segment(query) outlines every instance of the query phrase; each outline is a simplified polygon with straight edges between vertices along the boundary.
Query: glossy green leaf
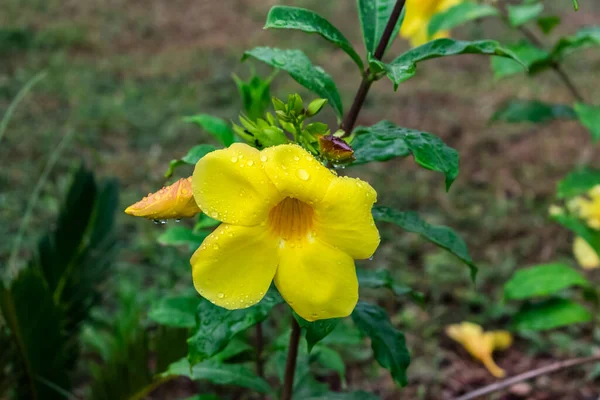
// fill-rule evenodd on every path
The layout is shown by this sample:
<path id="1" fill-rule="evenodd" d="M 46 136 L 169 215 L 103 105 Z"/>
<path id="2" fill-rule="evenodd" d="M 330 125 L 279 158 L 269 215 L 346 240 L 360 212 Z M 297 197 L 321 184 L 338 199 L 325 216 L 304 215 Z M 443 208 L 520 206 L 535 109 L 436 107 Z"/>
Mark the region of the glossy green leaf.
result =
<path id="1" fill-rule="evenodd" d="M 184 376 L 194 380 L 205 380 L 217 385 L 237 386 L 247 388 L 260 393 L 271 393 L 271 389 L 268 383 L 256 375 L 253 371 L 246 367 L 241 365 L 220 363 L 213 360 L 208 360 L 192 366 L 186 358 L 182 358 L 169 366 L 168 370 L 161 375 L 162 377 L 177 376 Z"/>
<path id="2" fill-rule="evenodd" d="M 174 174 L 175 169 L 182 165 L 190 165 L 195 166 L 198 161 L 207 154 L 218 149 L 214 145 L 203 144 L 192 147 L 181 159 L 174 159 L 170 161 L 169 167 L 165 173 L 165 177 L 170 177 Z"/>
<path id="3" fill-rule="evenodd" d="M 431 19 L 428 26 L 428 34 L 431 38 L 440 31 L 447 31 L 470 21 L 491 16 L 499 16 L 499 11 L 493 6 L 486 4 L 480 4 L 470 1 L 466 1 L 439 13 L 435 14 Z"/>
<path id="4" fill-rule="evenodd" d="M 238 337 L 235 337 L 229 342 L 225 348 L 210 358 L 212 360 L 220 362 L 224 362 L 240 355 L 249 351 L 255 350 L 254 348 L 244 340 Z"/>
<path id="5" fill-rule="evenodd" d="M 366 49 L 369 54 L 374 54 L 396 3 L 396 0 L 357 0 L 359 18 Z M 402 18 L 400 18 L 391 36 L 389 46 L 397 36 L 401 24 Z"/>
<path id="6" fill-rule="evenodd" d="M 569 106 L 565 105 L 545 103 L 537 100 L 532 100 L 510 99 L 499 107 L 491 118 L 490 122 L 501 121 L 511 123 L 523 123 L 527 122 L 536 123 L 544 123 L 559 119 L 571 120 L 576 118 L 575 111 Z"/>
<path id="7" fill-rule="evenodd" d="M 535 19 L 543 12 L 544 7 L 542 3 L 529 3 L 531 4 L 511 5 L 507 5 L 508 16 L 509 22 L 513 27 L 517 27 L 526 24 L 526 23 Z"/>
<path id="8" fill-rule="evenodd" d="M 313 65 L 305 54 L 299 50 L 284 50 L 275 48 L 263 47 L 257 47 L 244 53 L 243 60 L 252 57 L 276 68 L 286 71 L 293 79 L 306 88 L 314 92 L 321 97 L 328 100 L 328 104 L 332 106 L 340 119 L 343 114 L 343 108 L 341 99 L 336 86 L 331 76 L 320 67 Z"/>
<path id="9" fill-rule="evenodd" d="M 446 38 L 434 40 L 410 50 L 388 63 L 383 62 L 371 59 L 370 64 L 375 71 L 385 71 L 388 77 L 394 84 L 394 91 L 400 84 L 416 74 L 417 63 L 430 59 L 463 54 L 476 54 L 502 57 L 520 62 L 519 58 L 510 50 L 501 46 L 497 41 L 460 41 Z"/>
<path id="10" fill-rule="evenodd" d="M 361 391 L 355 392 L 332 392 L 317 396 L 309 397 L 304 400 L 380 400 L 380 398 L 372 393 Z"/>
<path id="11" fill-rule="evenodd" d="M 573 232 L 578 236 L 582 237 L 596 252 L 600 254 L 600 232 L 587 226 L 584 221 L 581 220 L 575 216 L 564 213 L 563 214 L 551 215 L 552 219 Z"/>
<path id="12" fill-rule="evenodd" d="M 407 385 L 407 380 L 406 371 L 410 363 L 410 356 L 406 347 L 404 335 L 392 325 L 386 312 L 379 306 L 359 301 L 351 316 L 357 327 L 367 336 L 371 339 L 371 345 L 375 358 L 381 366 L 389 370 L 395 382 L 403 386 Z"/>
<path id="13" fill-rule="evenodd" d="M 195 317 L 197 308 L 201 299 L 197 296 L 174 296 L 172 297 L 165 297 L 161 298 L 152 305 L 149 311 L 148 315 L 150 319 L 159 324 L 172 327 L 191 328 L 195 327 L 196 323 Z"/>
<path id="14" fill-rule="evenodd" d="M 557 196 L 562 199 L 566 199 L 584 194 L 595 186 L 600 185 L 600 170 L 584 167 L 573 171 L 564 178 L 558 183 Z"/>
<path id="15" fill-rule="evenodd" d="M 520 300 L 534 297 L 547 296 L 573 286 L 588 287 L 589 283 L 580 273 L 568 265 L 560 263 L 546 264 L 523 269 L 517 270 L 511 279 L 504 285 L 504 295 L 506 299 L 513 300 Z"/>
<path id="16" fill-rule="evenodd" d="M 253 73 L 248 81 L 243 80 L 235 74 L 233 74 L 233 78 L 241 98 L 244 112 L 251 121 L 255 121 L 259 118 L 263 118 L 271 104 L 271 83 L 277 72 L 276 71 L 265 79 Z"/>
<path id="17" fill-rule="evenodd" d="M 202 229 L 215 227 L 216 226 L 220 224 L 221 222 L 203 213 L 202 213 L 198 215 L 197 221 L 194 227 L 194 231 L 196 232 Z"/>
<path id="18" fill-rule="evenodd" d="M 223 119 L 206 114 L 200 114 L 192 116 L 185 117 L 183 121 L 195 124 L 203 129 L 212 135 L 222 143 L 226 147 L 230 146 L 234 141 L 234 133 L 229 123 Z"/>
<path id="19" fill-rule="evenodd" d="M 351 44 L 341 32 L 332 24 L 326 19 L 317 14 L 313 11 L 301 8 L 284 6 L 273 6 L 269 12 L 265 28 L 290 29 L 300 30 L 304 32 L 318 34 L 344 51 L 349 55 L 359 68 L 362 74 L 364 66 L 361 58 L 356 52 Z"/>
<path id="20" fill-rule="evenodd" d="M 305 320 L 294 312 L 294 316 L 301 328 L 306 331 L 306 337 L 308 352 L 311 352 L 315 344 L 319 342 L 329 335 L 336 327 L 340 321 L 338 318 L 330 319 L 319 320 L 311 322 Z"/>
<path id="21" fill-rule="evenodd" d="M 561 38 L 554 47 L 552 51 L 552 56 L 554 60 L 559 60 L 567 56 L 577 50 L 600 45 L 600 26 L 589 26 L 581 29 L 574 35 Z"/>
<path id="22" fill-rule="evenodd" d="M 537 19 L 537 24 L 544 34 L 548 34 L 552 32 L 556 27 L 560 25 L 561 21 L 561 18 L 557 16 L 549 16 L 545 17 L 541 17 Z"/>
<path id="23" fill-rule="evenodd" d="M 506 46 L 506 48 L 514 54 L 522 63 L 517 62 L 508 58 L 493 57 L 491 61 L 491 65 L 494 72 L 494 78 L 499 79 L 516 74 L 527 72 L 531 74 L 538 72 L 548 67 L 551 63 L 550 53 L 537 47 L 527 41 L 523 41 L 516 44 Z"/>
<path id="24" fill-rule="evenodd" d="M 416 162 L 422 167 L 435 171 L 441 172 L 445 175 L 446 189 L 448 190 L 458 175 L 459 165 L 458 152 L 444 144 L 441 139 L 431 134 L 415 130 L 398 127 L 390 121 L 382 121 L 370 127 L 357 127 L 354 132 L 356 136 L 352 143 L 355 160 L 354 164 L 361 164 L 373 161 L 385 161 L 395 157 L 404 157 L 412 154 Z"/>
<path id="25" fill-rule="evenodd" d="M 573 324 L 589 322 L 592 320 L 592 315 L 584 306 L 570 300 L 569 299 L 552 299 L 539 303 L 525 306 L 514 316 L 513 320 L 515 328 L 519 331 L 540 331 L 553 329 Z"/>
<path id="26" fill-rule="evenodd" d="M 580 121 L 589 131 L 594 141 L 598 141 L 600 138 L 600 106 L 593 106 L 581 103 L 576 103 L 574 107 L 576 113 Z"/>
<path id="27" fill-rule="evenodd" d="M 168 227 L 156 240 L 162 245 L 169 246 L 187 246 L 191 250 L 195 250 L 201 245 L 203 241 L 210 233 L 210 232 L 202 230 L 203 231 L 194 231 L 184 226 L 177 225 Z"/>
<path id="28" fill-rule="evenodd" d="M 328 370 L 332 370 L 338 374 L 342 382 L 345 382 L 346 378 L 346 367 L 343 359 L 339 352 L 330 348 L 323 346 L 316 346 L 313 352 L 313 356 L 318 364 L 322 367 Z"/>
<path id="29" fill-rule="evenodd" d="M 361 268 L 357 268 L 356 270 L 359 283 L 359 287 L 372 288 L 378 289 L 381 288 L 386 288 L 392 291 L 395 295 L 400 296 L 412 293 L 412 289 L 395 281 L 387 269 L 368 270 Z"/>
<path id="30" fill-rule="evenodd" d="M 278 293 L 270 290 L 262 300 L 256 305 L 245 309 L 235 310 L 231 311 L 217 306 L 204 299 L 201 300 L 196 312 L 196 327 L 192 335 L 188 340 L 188 344 L 189 352 L 188 357 L 192 365 L 211 357 L 222 350 L 235 335 L 265 320 L 272 308 L 283 301 Z"/>
<path id="31" fill-rule="evenodd" d="M 448 227 L 432 225 L 421 219 L 418 213 L 410 211 L 406 212 L 399 211 L 388 207 L 374 207 L 372 212 L 375 220 L 385 222 L 392 223 L 407 231 L 416 233 L 435 244 L 447 250 L 453 254 L 466 264 L 470 268 L 472 280 L 476 279 L 477 269 L 470 256 L 465 242 L 455 231 Z"/>

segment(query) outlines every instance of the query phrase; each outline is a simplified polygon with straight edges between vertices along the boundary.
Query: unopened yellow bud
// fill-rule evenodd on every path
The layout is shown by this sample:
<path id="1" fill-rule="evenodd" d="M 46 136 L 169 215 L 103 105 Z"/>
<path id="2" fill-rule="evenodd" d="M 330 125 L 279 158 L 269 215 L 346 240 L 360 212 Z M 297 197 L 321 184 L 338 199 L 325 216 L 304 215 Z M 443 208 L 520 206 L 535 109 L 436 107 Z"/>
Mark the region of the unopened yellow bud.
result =
<path id="1" fill-rule="evenodd" d="M 150 194 L 138 202 L 128 207 L 125 211 L 129 215 L 154 219 L 175 219 L 187 217 L 191 217 L 201 212 L 193 196 L 192 185 L 192 177 L 180 179 L 172 185 L 165 187 L 154 193 Z"/>

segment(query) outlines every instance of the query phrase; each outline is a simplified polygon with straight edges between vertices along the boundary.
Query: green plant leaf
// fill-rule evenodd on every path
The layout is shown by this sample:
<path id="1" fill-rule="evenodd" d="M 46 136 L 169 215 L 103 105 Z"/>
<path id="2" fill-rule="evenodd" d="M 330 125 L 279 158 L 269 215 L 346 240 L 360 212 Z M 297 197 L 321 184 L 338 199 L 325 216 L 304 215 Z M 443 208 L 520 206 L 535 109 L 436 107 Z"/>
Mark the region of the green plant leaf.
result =
<path id="1" fill-rule="evenodd" d="M 165 297 L 161 298 L 152 305 L 148 314 L 150 319 L 159 324 L 167 326 L 185 328 L 194 328 L 196 323 L 195 317 L 197 308 L 201 299 L 197 296 L 173 296 L 171 297 Z"/>
<path id="2" fill-rule="evenodd" d="M 594 141 L 598 141 L 600 138 L 600 106 L 593 106 L 581 103 L 576 103 L 574 107 L 576 113 L 580 121 L 589 131 Z"/>
<path id="3" fill-rule="evenodd" d="M 332 392 L 317 396 L 309 397 L 304 400 L 380 400 L 380 398 L 372 393 L 361 391 L 355 392 Z"/>
<path id="4" fill-rule="evenodd" d="M 396 0 L 357 0 L 359 18 L 366 49 L 369 54 L 374 54 L 396 3 Z M 390 42 L 388 46 L 392 44 L 393 40 L 398 36 L 398 32 L 403 18 L 401 16 L 390 38 Z"/>
<path id="5" fill-rule="evenodd" d="M 430 59 L 463 54 L 476 54 L 503 57 L 521 63 L 520 59 L 510 50 L 501 46 L 497 41 L 460 41 L 446 38 L 434 40 L 410 50 L 388 63 L 372 59 L 369 60 L 369 64 L 376 71 L 385 71 L 388 78 L 394 83 L 394 91 L 400 84 L 416 74 L 417 63 Z"/>
<path id="6" fill-rule="evenodd" d="M 200 127 L 217 139 L 222 144 L 227 147 L 234 143 L 234 134 L 230 124 L 223 119 L 206 114 L 199 114 L 192 116 L 184 117 L 184 122 L 192 123 Z"/>
<path id="7" fill-rule="evenodd" d="M 435 244 L 447 250 L 453 254 L 470 267 L 471 277 L 474 281 L 478 270 L 470 256 L 465 242 L 454 230 L 448 227 L 432 225 L 421 219 L 418 213 L 410 211 L 404 212 L 386 207 L 374 207 L 372 212 L 375 220 L 385 222 L 392 223 L 410 232 L 416 233 Z"/>
<path id="8" fill-rule="evenodd" d="M 499 107 L 491 118 L 490 122 L 501 121 L 512 123 L 523 123 L 527 122 L 536 123 L 544 123 L 559 119 L 571 120 L 576 118 L 575 111 L 569 106 L 565 105 L 545 103 L 537 100 L 532 100 L 510 99 Z"/>
<path id="9" fill-rule="evenodd" d="M 329 335 L 336 327 L 340 321 L 339 318 L 319 320 L 312 322 L 307 321 L 295 313 L 294 312 L 294 316 L 298 323 L 300 327 L 306 331 L 306 337 L 308 352 L 311 352 L 315 344 L 319 342 Z"/>
<path id="10" fill-rule="evenodd" d="M 517 270 L 511 279 L 504 285 L 504 295 L 507 300 L 521 300 L 534 297 L 547 296 L 573 286 L 588 287 L 589 283 L 580 273 L 568 265 L 560 263 L 546 264 L 523 269 Z"/>
<path id="11" fill-rule="evenodd" d="M 192 335 L 188 340 L 188 357 L 192 365 L 209 358 L 223 350 L 235 335 L 265 320 L 272 308 L 283 301 L 277 292 L 270 290 L 258 304 L 249 308 L 231 311 L 214 305 L 205 299 L 201 300 L 196 312 L 196 327 Z"/>
<path id="12" fill-rule="evenodd" d="M 558 16 L 548 16 L 546 17 L 541 17 L 537 19 L 537 24 L 544 34 L 548 34 L 552 32 L 556 27 L 560 25 L 562 19 Z"/>
<path id="13" fill-rule="evenodd" d="M 536 3 L 516 5 L 508 5 L 507 8 L 508 14 L 508 18 L 510 23 L 513 27 L 517 27 L 526 24 L 526 23 L 535 19 L 543 12 L 544 7 L 542 3 Z"/>
<path id="14" fill-rule="evenodd" d="M 205 380 L 217 385 L 228 385 L 242 387 L 254 390 L 260 393 L 271 393 L 272 391 L 268 383 L 258 376 L 251 370 L 241 365 L 220 363 L 212 360 L 208 360 L 192 366 L 186 358 L 183 358 L 170 365 L 166 372 L 160 375 L 163 377 L 175 376 L 184 376 L 194 380 Z"/>
<path id="15" fill-rule="evenodd" d="M 519 331 L 540 331 L 553 329 L 574 324 L 588 322 L 592 320 L 592 315 L 584 306 L 570 300 L 555 298 L 540 303 L 525 305 L 513 318 L 515 328 Z"/>
<path id="16" fill-rule="evenodd" d="M 328 370 L 332 370 L 338 374 L 342 382 L 345 382 L 346 378 L 346 369 L 344 361 L 342 357 L 339 352 L 330 348 L 323 346 L 316 346 L 313 353 L 317 363 L 324 368 Z"/>
<path id="17" fill-rule="evenodd" d="M 248 81 L 244 81 L 233 73 L 233 78 L 236 85 L 242 101 L 244 111 L 246 115 L 250 120 L 255 122 L 259 118 L 263 118 L 268 109 L 271 104 L 271 83 L 277 72 L 277 70 L 265 79 L 253 73 Z"/>
<path id="18" fill-rule="evenodd" d="M 359 287 L 373 288 L 377 289 L 382 288 L 387 288 L 393 292 L 396 296 L 400 296 L 413 293 L 412 289 L 395 281 L 387 269 L 368 270 L 361 268 L 357 268 L 356 270 L 359 283 Z"/>
<path id="19" fill-rule="evenodd" d="M 164 176 L 168 178 L 172 176 L 176 168 L 182 165 L 190 165 L 194 166 L 199 160 L 207 154 L 218 149 L 214 145 L 203 144 L 192 147 L 183 157 L 179 159 L 174 159 L 170 161 L 170 164 Z"/>
<path id="20" fill-rule="evenodd" d="M 600 45 L 600 26 L 589 26 L 581 29 L 574 35 L 561 38 L 556 44 L 552 50 L 552 60 L 560 60 L 577 50 Z"/>
<path id="21" fill-rule="evenodd" d="M 513 52 L 519 59 L 522 63 L 519 63 L 507 58 L 493 57 L 491 61 L 492 70 L 494 71 L 494 78 L 499 79 L 516 74 L 527 72 L 534 74 L 543 70 L 550 66 L 552 62 L 550 53 L 537 47 L 530 43 L 525 41 L 514 44 L 506 45 L 506 48 Z"/>
<path id="22" fill-rule="evenodd" d="M 343 114 L 343 108 L 340 96 L 332 77 L 321 68 L 312 64 L 307 56 L 301 50 L 284 50 L 275 48 L 263 47 L 258 47 L 245 52 L 242 60 L 252 57 L 273 67 L 286 71 L 295 80 L 301 85 L 314 92 L 321 97 L 328 100 L 328 104 L 332 106 L 338 117 L 341 118 Z"/>
<path id="23" fill-rule="evenodd" d="M 403 386 L 407 385 L 406 371 L 410 363 L 410 356 L 406 347 L 404 335 L 392 325 L 386 312 L 379 306 L 359 301 L 351 316 L 353 321 L 360 330 L 371 339 L 371 345 L 375 358 L 381 366 L 389 370 L 395 382 Z"/>
<path id="24" fill-rule="evenodd" d="M 557 196 L 562 199 L 566 199 L 584 194 L 595 186 L 600 185 L 600 170 L 586 167 L 574 170 L 570 173 L 558 183 Z"/>
<path id="25" fill-rule="evenodd" d="M 465 1 L 440 13 L 435 14 L 431 19 L 428 26 L 428 34 L 430 38 L 440 31 L 446 31 L 461 25 L 467 22 L 478 19 L 491 16 L 500 16 L 499 11 L 493 6 L 485 4 L 480 4 L 469 1 Z"/>
<path id="26" fill-rule="evenodd" d="M 354 132 L 356 136 L 352 143 L 354 150 L 355 164 L 362 164 L 374 161 L 385 161 L 395 157 L 404 157 L 412 154 L 416 162 L 421 166 L 430 170 L 441 172 L 445 175 L 446 190 L 448 190 L 458 175 L 459 165 L 458 152 L 444 144 L 440 139 L 432 134 L 410 129 L 398 127 L 390 121 L 382 121 L 370 127 L 357 127 Z"/>
<path id="27" fill-rule="evenodd" d="M 600 254 L 600 232 L 587 226 L 584 222 L 575 216 L 568 214 L 564 213 L 562 214 L 551 215 L 552 219 L 573 232 L 578 236 L 582 237 L 596 252 Z"/>
<path id="28" fill-rule="evenodd" d="M 161 245 L 170 246 L 180 246 L 185 245 L 191 250 L 195 250 L 201 245 L 203 241 L 210 233 L 210 232 L 203 230 L 199 231 L 195 231 L 183 226 L 171 226 L 160 235 L 157 240 Z"/>
<path id="29" fill-rule="evenodd" d="M 360 72 L 363 72 L 364 66 L 361 58 L 356 52 L 351 44 L 337 28 L 326 19 L 317 14 L 313 11 L 301 8 L 284 6 L 273 6 L 269 12 L 265 28 L 288 29 L 300 30 L 307 33 L 315 33 L 337 46 L 349 55 L 359 68 Z"/>

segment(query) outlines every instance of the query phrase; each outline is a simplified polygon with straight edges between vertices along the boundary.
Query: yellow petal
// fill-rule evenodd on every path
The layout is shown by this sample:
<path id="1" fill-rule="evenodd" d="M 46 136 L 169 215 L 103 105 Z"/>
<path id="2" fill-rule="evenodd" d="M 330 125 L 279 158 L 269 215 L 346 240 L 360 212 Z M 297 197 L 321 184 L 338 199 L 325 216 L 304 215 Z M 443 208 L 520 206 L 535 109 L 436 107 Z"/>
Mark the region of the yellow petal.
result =
<path id="1" fill-rule="evenodd" d="M 491 331 L 486 333 L 492 337 L 492 344 L 493 350 L 504 350 L 508 348 L 512 345 L 513 339 L 512 335 L 507 331 Z"/>
<path id="2" fill-rule="evenodd" d="M 173 184 L 145 197 L 140 201 L 128 207 L 124 212 L 132 216 L 145 217 L 151 219 L 165 219 L 191 217 L 201 212 L 201 210 L 194 199 L 191 184 L 192 177 L 187 178 L 182 178 Z"/>
<path id="3" fill-rule="evenodd" d="M 315 207 L 315 231 L 318 238 L 345 252 L 355 259 L 366 259 L 373 255 L 380 241 L 379 233 L 373 219 L 371 211 L 373 204 L 377 198 L 376 192 L 369 184 L 358 179 L 346 177 L 340 177 L 333 180 L 325 196 L 319 205 Z"/>
<path id="4" fill-rule="evenodd" d="M 324 197 L 330 184 L 336 176 L 299 145 L 292 144 L 270 147 L 262 150 L 260 158 L 263 162 L 266 173 L 274 185 L 284 197 L 291 197 L 302 201 L 312 206 L 321 201 Z"/>
<path id="5" fill-rule="evenodd" d="M 327 244 L 317 241 L 305 242 L 300 246 L 292 248 L 287 247 L 280 250 L 281 260 L 274 280 L 279 292 L 296 313 L 306 320 L 311 321 L 322 319 L 346 317 L 352 312 L 358 300 L 358 283 L 353 259 L 345 253 Z"/>
<path id="6" fill-rule="evenodd" d="M 498 366 L 495 362 L 491 356 L 491 354 L 487 355 L 485 355 L 481 360 L 484 365 L 493 376 L 497 378 L 503 378 L 505 375 L 505 371 Z"/>
<path id="7" fill-rule="evenodd" d="M 269 288 L 274 276 L 279 260 L 276 243 L 265 228 L 260 226 L 252 227 L 235 226 L 222 224 L 206 238 L 200 247 L 191 258 L 192 274 L 195 288 L 203 296 L 215 304 L 228 309 L 238 309 L 250 307 L 261 300 Z"/>
<path id="8" fill-rule="evenodd" d="M 590 246 L 586 240 L 581 237 L 576 237 L 574 241 L 573 248 L 573 252 L 576 259 L 579 264 L 585 269 L 594 269 L 600 267 L 600 258 L 594 249 Z"/>
<path id="9" fill-rule="evenodd" d="M 248 226 L 256 225 L 266 220 L 271 208 L 283 199 L 264 172 L 259 151 L 245 144 L 236 143 L 225 149 L 214 151 L 206 155 L 197 163 L 194 171 L 192 184 L 195 199 L 204 212 L 213 218 L 229 224 Z"/>

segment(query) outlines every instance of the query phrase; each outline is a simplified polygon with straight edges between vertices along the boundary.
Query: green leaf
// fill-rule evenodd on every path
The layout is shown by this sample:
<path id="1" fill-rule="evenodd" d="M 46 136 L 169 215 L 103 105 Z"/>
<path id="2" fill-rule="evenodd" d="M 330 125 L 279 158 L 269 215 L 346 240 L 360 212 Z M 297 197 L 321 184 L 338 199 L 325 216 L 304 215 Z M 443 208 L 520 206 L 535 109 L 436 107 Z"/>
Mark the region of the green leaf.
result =
<path id="1" fill-rule="evenodd" d="M 345 392 L 347 393 L 339 392 L 332 392 L 317 396 L 309 397 L 304 400 L 380 400 L 380 398 L 374 394 L 368 392 L 360 391 L 355 392 Z"/>
<path id="2" fill-rule="evenodd" d="M 592 320 L 592 314 L 583 306 L 575 302 L 565 299 L 560 299 L 556 298 L 532 305 L 525 305 L 514 317 L 514 322 L 515 328 L 519 331 L 540 331 L 553 329 L 574 324 L 588 322 Z"/>
<path id="3" fill-rule="evenodd" d="M 265 79 L 253 73 L 248 81 L 244 81 L 233 73 L 233 78 L 235 82 L 242 101 L 244 111 L 246 115 L 251 121 L 255 121 L 259 118 L 263 118 L 271 103 L 271 90 L 270 92 L 271 83 L 277 72 L 276 71 Z"/>
<path id="4" fill-rule="evenodd" d="M 574 35 L 561 38 L 552 50 L 552 56 L 553 60 L 560 60 L 573 52 L 577 50 L 600 45 L 600 26 L 592 26 L 583 28 Z"/>
<path id="5" fill-rule="evenodd" d="M 582 237 L 596 252 L 600 254 L 600 232 L 587 226 L 584 222 L 575 216 L 564 213 L 565 214 L 559 214 L 551 215 L 552 219 L 573 232 L 578 236 Z"/>
<path id="6" fill-rule="evenodd" d="M 512 123 L 522 123 L 526 122 L 537 123 L 544 123 L 559 119 L 564 119 L 568 120 L 575 119 L 576 115 L 574 111 L 570 106 L 564 105 L 546 103 L 536 100 L 532 100 L 510 99 L 499 107 L 491 118 L 490 122 L 501 121 Z"/>
<path id="7" fill-rule="evenodd" d="M 394 84 L 394 90 L 396 90 L 399 84 L 405 81 L 415 75 L 417 64 L 422 61 L 430 59 L 463 54 L 477 54 L 504 57 L 520 63 L 519 58 L 510 50 L 501 46 L 497 41 L 460 41 L 446 38 L 434 40 L 410 50 L 388 63 L 384 63 L 380 61 L 372 59 L 369 60 L 371 66 L 376 70 L 386 71 L 387 76 Z"/>
<path id="8" fill-rule="evenodd" d="M 430 38 L 440 31 L 446 31 L 461 25 L 469 21 L 491 16 L 500 16 L 499 11 L 493 6 L 485 4 L 480 4 L 469 1 L 465 1 L 440 13 L 435 14 L 431 19 L 428 26 L 428 34 Z"/>
<path id="9" fill-rule="evenodd" d="M 551 33 L 554 28 L 560 25 L 561 21 L 561 18 L 557 16 L 548 16 L 546 17 L 542 17 L 538 18 L 537 23 L 537 24 L 544 34 L 548 34 Z"/>
<path id="10" fill-rule="evenodd" d="M 263 47 L 257 47 L 244 53 L 242 60 L 252 57 L 268 64 L 275 68 L 281 69 L 289 73 L 289 75 L 301 85 L 314 92 L 322 98 L 326 98 L 334 110 L 340 119 L 343 114 L 343 108 L 341 99 L 336 86 L 331 76 L 320 67 L 313 65 L 305 54 L 299 50 L 284 50 L 275 48 Z"/>
<path id="11" fill-rule="evenodd" d="M 381 366 L 389 370 L 395 382 L 403 386 L 407 385 L 406 371 L 410 363 L 410 356 L 406 347 L 404 335 L 392 325 L 386 312 L 379 306 L 359 301 L 351 316 L 353 321 L 360 330 L 371 339 L 371 345 L 375 358 Z"/>
<path id="12" fill-rule="evenodd" d="M 504 295 L 506 299 L 513 300 L 520 300 L 534 297 L 547 296 L 573 286 L 588 287 L 589 283 L 580 273 L 566 264 L 558 263 L 551 263 L 532 267 L 525 269 L 517 270 L 511 279 L 504 285 Z"/>
<path id="13" fill-rule="evenodd" d="M 500 79 L 509 76 L 529 71 L 530 75 L 536 73 L 548 67 L 551 63 L 551 55 L 546 51 L 541 49 L 526 41 L 523 41 L 516 44 L 508 45 L 505 47 L 514 54 L 520 61 L 520 63 L 508 58 L 492 57 L 491 64 L 496 79 Z"/>
<path id="14" fill-rule="evenodd" d="M 194 232 L 198 231 L 202 229 L 215 227 L 216 226 L 220 224 L 221 222 L 203 213 L 202 213 L 198 215 L 197 221 L 194 227 Z"/>
<path id="15" fill-rule="evenodd" d="M 359 68 L 362 74 L 364 66 L 360 56 L 356 52 L 351 44 L 337 28 L 326 19 L 312 11 L 302 8 L 283 6 L 273 6 L 268 14 L 265 29 L 271 28 L 282 29 L 294 29 L 309 33 L 314 33 L 318 34 L 344 51 L 349 55 Z"/>
<path id="16" fill-rule="evenodd" d="M 192 335 L 188 340 L 189 353 L 188 357 L 192 365 L 211 357 L 224 349 L 233 337 L 237 334 L 265 320 L 273 307 L 279 304 L 283 301 L 279 295 L 273 291 L 269 291 L 265 297 L 256 305 L 245 309 L 235 310 L 231 311 L 214 305 L 205 299 L 201 300 L 196 313 L 196 327 Z"/>
<path id="17" fill-rule="evenodd" d="M 210 358 L 212 360 L 220 362 L 224 362 L 230 359 L 238 356 L 244 353 L 255 349 L 245 341 L 239 338 L 233 338 L 224 349 Z"/>
<path id="18" fill-rule="evenodd" d="M 165 173 L 165 177 L 169 177 L 173 175 L 175 169 L 182 165 L 190 165 L 195 166 L 198 161 L 207 154 L 218 149 L 214 145 L 203 144 L 192 147 L 182 158 L 178 159 L 171 160 L 169 167 Z"/>
<path id="19" fill-rule="evenodd" d="M 558 183 L 557 196 L 562 199 L 566 199 L 584 194 L 595 186 L 600 185 L 600 170 L 584 167 L 573 171 Z"/>
<path id="20" fill-rule="evenodd" d="M 234 141 L 234 134 L 230 124 L 223 119 L 206 114 L 197 114 L 199 115 L 190 116 L 183 119 L 186 122 L 195 124 L 203 129 L 212 135 L 222 143 L 226 147 L 230 146 Z"/>
<path id="21" fill-rule="evenodd" d="M 359 283 L 359 287 L 373 288 L 377 289 L 382 288 L 387 288 L 393 292 L 397 296 L 413 293 L 412 289 L 404 285 L 396 283 L 388 269 L 367 270 L 362 268 L 357 268 L 356 270 Z"/>
<path id="22" fill-rule="evenodd" d="M 359 17 L 366 49 L 369 54 L 374 54 L 396 3 L 396 0 L 357 0 Z M 389 46 L 397 36 L 401 24 L 402 18 L 400 18 L 391 36 Z"/>
<path id="23" fill-rule="evenodd" d="M 42 382 L 40 378 L 66 390 L 71 389 L 68 374 L 70 367 L 72 354 L 68 345 L 68 337 L 63 329 L 64 317 L 61 310 L 54 302 L 49 288 L 40 272 L 37 268 L 28 267 L 20 271 L 19 275 L 11 283 L 9 288 L 5 289 L 0 285 L 0 307 L 4 319 L 18 348 L 19 368 L 11 372 L 18 383 L 16 389 L 20 399 L 46 400 L 63 399 L 62 395 Z"/>
<path id="24" fill-rule="evenodd" d="M 194 380 L 205 380 L 217 385 L 229 385 L 247 388 L 262 393 L 271 393 L 272 391 L 268 383 L 258 376 L 248 368 L 241 365 L 231 364 L 225 364 L 210 360 L 191 366 L 189 362 L 185 357 L 169 365 L 168 370 L 161 375 L 162 377 L 177 376 L 184 376 Z"/>
<path id="25" fill-rule="evenodd" d="M 181 246 L 186 245 L 190 250 L 194 250 L 200 246 L 205 238 L 211 233 L 203 230 L 201 231 L 195 231 L 183 226 L 171 226 L 159 236 L 157 240 L 161 245 L 170 246 Z"/>
<path id="26" fill-rule="evenodd" d="M 337 351 L 327 347 L 321 346 L 317 346 L 314 351 L 314 356 L 317 363 L 324 368 L 336 372 L 339 376 L 342 382 L 345 382 L 346 378 L 346 369 L 344 361 L 340 354 Z"/>
<path id="27" fill-rule="evenodd" d="M 510 23 L 513 27 L 517 27 L 537 18 L 543 11 L 544 7 L 542 3 L 530 3 L 532 4 L 512 5 L 508 5 L 507 8 L 508 14 L 508 18 Z"/>
<path id="28" fill-rule="evenodd" d="M 399 211 L 388 207 L 374 207 L 372 212 L 375 220 L 392 223 L 410 232 L 416 233 L 435 244 L 449 251 L 470 267 L 471 277 L 474 281 L 477 273 L 477 268 L 470 256 L 466 245 L 464 241 L 455 231 L 448 227 L 442 226 L 431 225 L 425 221 L 415 212 L 410 211 L 406 212 Z"/>
<path id="29" fill-rule="evenodd" d="M 592 137 L 594 141 L 598 141 L 600 138 L 600 106 L 592 106 L 581 103 L 576 103 L 574 107 L 576 113 L 581 123 L 589 130 Z"/>
<path id="30" fill-rule="evenodd" d="M 175 296 L 171 297 L 165 297 L 161 298 L 152 305 L 148 314 L 150 319 L 159 324 L 173 327 L 190 328 L 195 327 L 195 318 L 196 310 L 200 301 L 199 296 Z"/>
<path id="31" fill-rule="evenodd" d="M 329 335 L 336 327 L 340 321 L 339 318 L 319 320 L 312 322 L 307 321 L 295 313 L 294 312 L 294 316 L 298 323 L 300 327 L 306 331 L 306 336 L 308 352 L 312 352 L 311 351 L 315 345 Z"/>

